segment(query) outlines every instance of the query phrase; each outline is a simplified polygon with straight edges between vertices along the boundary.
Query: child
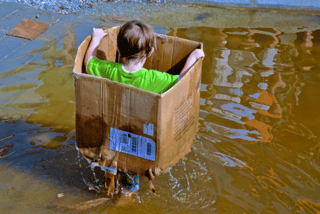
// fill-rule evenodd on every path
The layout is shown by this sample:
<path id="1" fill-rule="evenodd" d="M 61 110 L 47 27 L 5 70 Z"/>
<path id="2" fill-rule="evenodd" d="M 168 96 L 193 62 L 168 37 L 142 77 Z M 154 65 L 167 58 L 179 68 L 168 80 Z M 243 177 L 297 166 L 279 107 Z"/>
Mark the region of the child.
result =
<path id="1" fill-rule="evenodd" d="M 169 89 L 183 77 L 198 58 L 203 58 L 204 54 L 201 49 L 197 49 L 192 52 L 188 58 L 182 70 L 179 75 L 172 75 L 167 73 L 154 70 L 146 70 L 143 66 L 147 58 L 152 55 L 155 49 L 155 35 L 153 29 L 148 25 L 140 21 L 130 21 L 121 26 L 117 39 L 117 45 L 120 56 L 121 63 L 101 60 L 95 57 L 97 52 L 97 48 L 101 40 L 106 34 L 100 29 L 93 28 L 93 36 L 85 57 L 85 61 L 87 72 L 93 75 L 107 78 L 113 81 L 131 85 L 136 87 L 156 93 L 162 93 Z M 139 175 L 130 175 L 126 173 L 121 173 L 120 181 L 125 189 L 124 188 L 124 193 L 130 193 L 139 189 Z"/>

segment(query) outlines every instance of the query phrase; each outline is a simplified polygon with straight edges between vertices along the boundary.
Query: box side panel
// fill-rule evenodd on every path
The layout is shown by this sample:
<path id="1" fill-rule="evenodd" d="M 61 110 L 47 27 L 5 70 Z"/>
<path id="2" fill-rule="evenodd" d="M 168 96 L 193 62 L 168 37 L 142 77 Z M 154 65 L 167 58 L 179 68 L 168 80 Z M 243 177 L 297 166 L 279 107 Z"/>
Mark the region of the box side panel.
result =
<path id="1" fill-rule="evenodd" d="M 139 174 L 143 174 L 150 168 L 156 166 L 157 158 L 153 161 L 142 158 L 123 152 L 115 152 L 110 149 L 110 141 L 114 141 L 110 129 L 128 132 L 135 135 L 150 139 L 156 144 L 156 151 L 158 151 L 157 144 L 158 140 L 157 135 L 157 120 L 158 102 L 159 96 L 136 88 L 106 80 L 103 85 L 102 92 L 103 101 L 101 119 L 102 117 L 103 130 L 104 134 L 103 139 L 102 156 L 101 165 L 109 166 L 112 162 L 116 164 L 119 171 Z M 128 152 L 132 149 L 131 144 L 134 137 L 133 137 L 127 142 L 122 142 L 120 146 L 128 146 L 124 149 Z M 112 142 L 118 145 L 120 145 L 120 142 Z"/>
<path id="2" fill-rule="evenodd" d="M 107 32 L 108 34 L 102 39 L 100 44 L 97 50 L 97 56 L 98 58 L 103 60 L 114 61 L 116 60 L 117 48 L 117 36 L 119 31 L 119 27 L 115 27 L 113 28 L 107 29 L 103 32 Z"/>
<path id="3" fill-rule="evenodd" d="M 173 49 L 172 60 L 171 59 L 172 62 L 171 67 L 167 72 L 174 75 L 178 75 L 181 71 L 184 66 L 187 59 L 190 54 L 194 49 L 199 48 L 200 48 L 200 43 L 192 41 L 179 38 L 175 38 Z"/>
<path id="4" fill-rule="evenodd" d="M 97 58 L 105 60 L 114 61 L 116 60 L 117 48 L 117 36 L 119 31 L 119 27 L 115 27 L 115 28 L 106 29 L 105 32 L 109 32 L 108 33 L 102 40 L 98 48 L 97 53 Z M 86 73 L 86 69 L 84 63 L 84 59 L 92 37 L 88 36 L 80 45 L 78 48 L 77 54 L 75 60 L 73 71 L 75 73 Z"/>
<path id="5" fill-rule="evenodd" d="M 200 110 L 200 91 L 201 83 L 202 65 L 202 59 L 199 59 L 194 65 L 194 70 L 195 68 L 194 75 L 194 82 L 196 90 L 195 92 L 194 90 L 194 103 L 193 101 L 194 106 L 194 110 L 195 114 L 194 115 L 196 119 L 197 123 L 196 121 L 195 128 L 197 134 L 198 130 L 198 121 Z M 201 47 L 202 49 L 202 46 Z"/>
<path id="6" fill-rule="evenodd" d="M 175 38 L 171 36 L 168 36 L 168 40 L 167 41 L 164 45 L 165 47 L 163 53 L 163 60 L 161 70 L 163 72 L 167 72 L 172 66 L 172 62 L 173 50 L 174 42 Z"/>
<path id="7" fill-rule="evenodd" d="M 75 60 L 73 71 L 75 73 L 86 73 L 85 67 L 84 64 L 84 58 L 89 45 L 91 41 L 91 36 L 88 36 L 80 45 L 78 48 L 77 53 Z"/>
<path id="8" fill-rule="evenodd" d="M 157 39 L 157 47 L 153 54 L 154 55 L 152 59 L 152 65 L 151 69 L 154 69 L 160 71 L 164 71 L 162 70 L 162 66 L 164 59 L 165 45 L 167 42 L 167 41 L 158 37 L 156 37 Z"/>
<path id="9" fill-rule="evenodd" d="M 199 42 L 183 39 L 177 37 L 169 36 L 157 36 L 156 39 L 157 43 L 157 47 L 155 51 L 150 58 L 148 57 L 144 66 L 147 69 L 152 69 L 157 70 L 163 72 L 168 72 L 172 67 L 176 66 L 176 70 L 178 69 L 179 71 L 172 71 L 176 74 L 180 72 L 187 58 L 192 51 L 200 46 Z"/>
<path id="10" fill-rule="evenodd" d="M 154 58 L 156 55 L 155 53 L 157 52 L 159 44 L 158 39 L 156 39 L 157 47 L 155 50 L 155 51 L 151 56 L 147 57 L 146 61 L 143 67 L 149 70 L 152 69 L 157 70 L 157 69 L 153 67 L 153 64 Z"/>
<path id="11" fill-rule="evenodd" d="M 162 36 L 157 38 L 157 48 L 155 52 L 152 56 L 148 58 L 146 63 L 144 67 L 148 69 L 154 69 L 163 72 L 167 72 L 175 75 L 179 74 L 183 67 L 190 53 L 196 48 L 200 48 L 200 43 L 193 41 L 188 40 L 170 36 Z"/>
<path id="12" fill-rule="evenodd" d="M 176 37 L 174 43 L 172 61 L 172 66 L 173 66 L 190 54 L 194 49 L 199 48 L 199 42 L 183 39 Z"/>
<path id="13" fill-rule="evenodd" d="M 145 68 L 150 69 L 159 70 L 157 71 L 165 72 L 171 68 L 172 62 L 173 46 L 175 38 L 176 37 L 167 36 L 163 35 L 165 36 L 157 36 L 156 39 L 157 47 L 151 57 L 148 57 L 144 66 Z"/>
<path id="14" fill-rule="evenodd" d="M 102 123 L 101 112 L 101 95 L 102 79 L 91 76 L 84 74 L 78 75 L 74 78 L 75 84 L 76 115 L 76 130 L 77 146 L 80 148 L 96 148 L 101 146 L 103 137 Z"/>
<path id="15" fill-rule="evenodd" d="M 171 89 L 161 97 L 161 128 L 160 126 L 161 138 L 160 143 L 161 143 L 159 163 L 164 172 L 170 167 L 177 163 L 181 159 L 190 151 L 198 130 L 198 124 L 200 92 L 201 70 L 202 60 L 200 59 L 192 66 L 186 76 L 185 76 Z"/>

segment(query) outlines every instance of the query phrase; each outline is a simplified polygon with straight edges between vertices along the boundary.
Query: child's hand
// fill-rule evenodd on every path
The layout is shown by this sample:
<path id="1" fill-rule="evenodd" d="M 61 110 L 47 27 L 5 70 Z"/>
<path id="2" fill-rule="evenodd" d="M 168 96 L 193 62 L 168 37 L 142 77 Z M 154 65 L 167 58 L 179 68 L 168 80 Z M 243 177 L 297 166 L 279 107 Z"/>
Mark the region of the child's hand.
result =
<path id="1" fill-rule="evenodd" d="M 100 41 L 105 35 L 106 35 L 108 34 L 104 32 L 103 29 L 99 28 L 93 28 L 93 39 Z"/>
<path id="2" fill-rule="evenodd" d="M 204 50 L 199 49 L 195 49 L 191 54 L 190 56 L 194 57 L 196 59 L 202 58 L 202 60 L 205 56 L 205 55 L 203 51 Z"/>
<path id="3" fill-rule="evenodd" d="M 92 39 L 88 48 L 87 52 L 85 56 L 85 62 L 86 66 L 87 64 L 91 58 L 92 57 L 97 55 L 97 49 L 100 43 L 102 38 L 106 35 L 108 34 L 104 32 L 103 29 L 99 28 L 93 28 L 93 32 Z"/>
<path id="4" fill-rule="evenodd" d="M 203 59 L 205 55 L 203 51 L 204 50 L 199 49 L 195 49 L 189 56 L 184 66 L 179 75 L 181 79 L 187 72 L 190 67 L 200 58 L 202 58 Z"/>

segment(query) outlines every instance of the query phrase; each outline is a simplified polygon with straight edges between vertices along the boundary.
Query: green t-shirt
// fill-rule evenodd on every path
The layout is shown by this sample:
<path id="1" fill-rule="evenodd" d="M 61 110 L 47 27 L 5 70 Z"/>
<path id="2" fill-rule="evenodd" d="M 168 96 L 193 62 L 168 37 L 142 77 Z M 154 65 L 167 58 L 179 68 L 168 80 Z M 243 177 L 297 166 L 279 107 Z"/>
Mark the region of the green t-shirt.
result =
<path id="1" fill-rule="evenodd" d="M 174 75 L 168 74 L 164 72 L 160 72 L 155 70 L 148 70 L 143 68 L 136 72 L 132 73 L 125 72 L 122 66 L 122 64 L 114 62 L 109 61 L 101 60 L 93 56 L 89 61 L 87 65 L 87 71 L 92 75 L 107 78 L 113 81 L 134 86 L 138 88 L 150 91 L 159 94 L 164 92 L 171 88 L 178 80 L 178 75 Z"/>

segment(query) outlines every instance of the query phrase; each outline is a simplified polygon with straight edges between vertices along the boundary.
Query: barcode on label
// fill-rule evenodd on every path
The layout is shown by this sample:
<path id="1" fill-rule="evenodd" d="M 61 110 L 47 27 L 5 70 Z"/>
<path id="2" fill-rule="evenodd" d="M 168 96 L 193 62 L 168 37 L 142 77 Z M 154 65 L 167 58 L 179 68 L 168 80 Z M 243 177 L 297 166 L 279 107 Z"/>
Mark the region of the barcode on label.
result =
<path id="1" fill-rule="evenodd" d="M 155 161 L 156 150 L 156 146 L 155 142 L 151 139 L 141 136 L 128 132 L 113 128 L 111 128 L 110 131 L 110 149 L 113 150 L 132 155 L 142 158 L 150 160 Z"/>
<path id="2" fill-rule="evenodd" d="M 137 152 L 137 144 L 138 142 L 136 138 L 133 138 L 132 141 L 132 152 L 135 153 Z"/>
<path id="3" fill-rule="evenodd" d="M 130 135 L 128 136 L 124 134 L 121 134 L 121 142 L 125 144 L 128 144 L 128 137 L 130 137 Z"/>
<path id="4" fill-rule="evenodd" d="M 151 155 L 151 144 L 149 142 L 147 145 L 147 154 L 150 155 Z"/>

